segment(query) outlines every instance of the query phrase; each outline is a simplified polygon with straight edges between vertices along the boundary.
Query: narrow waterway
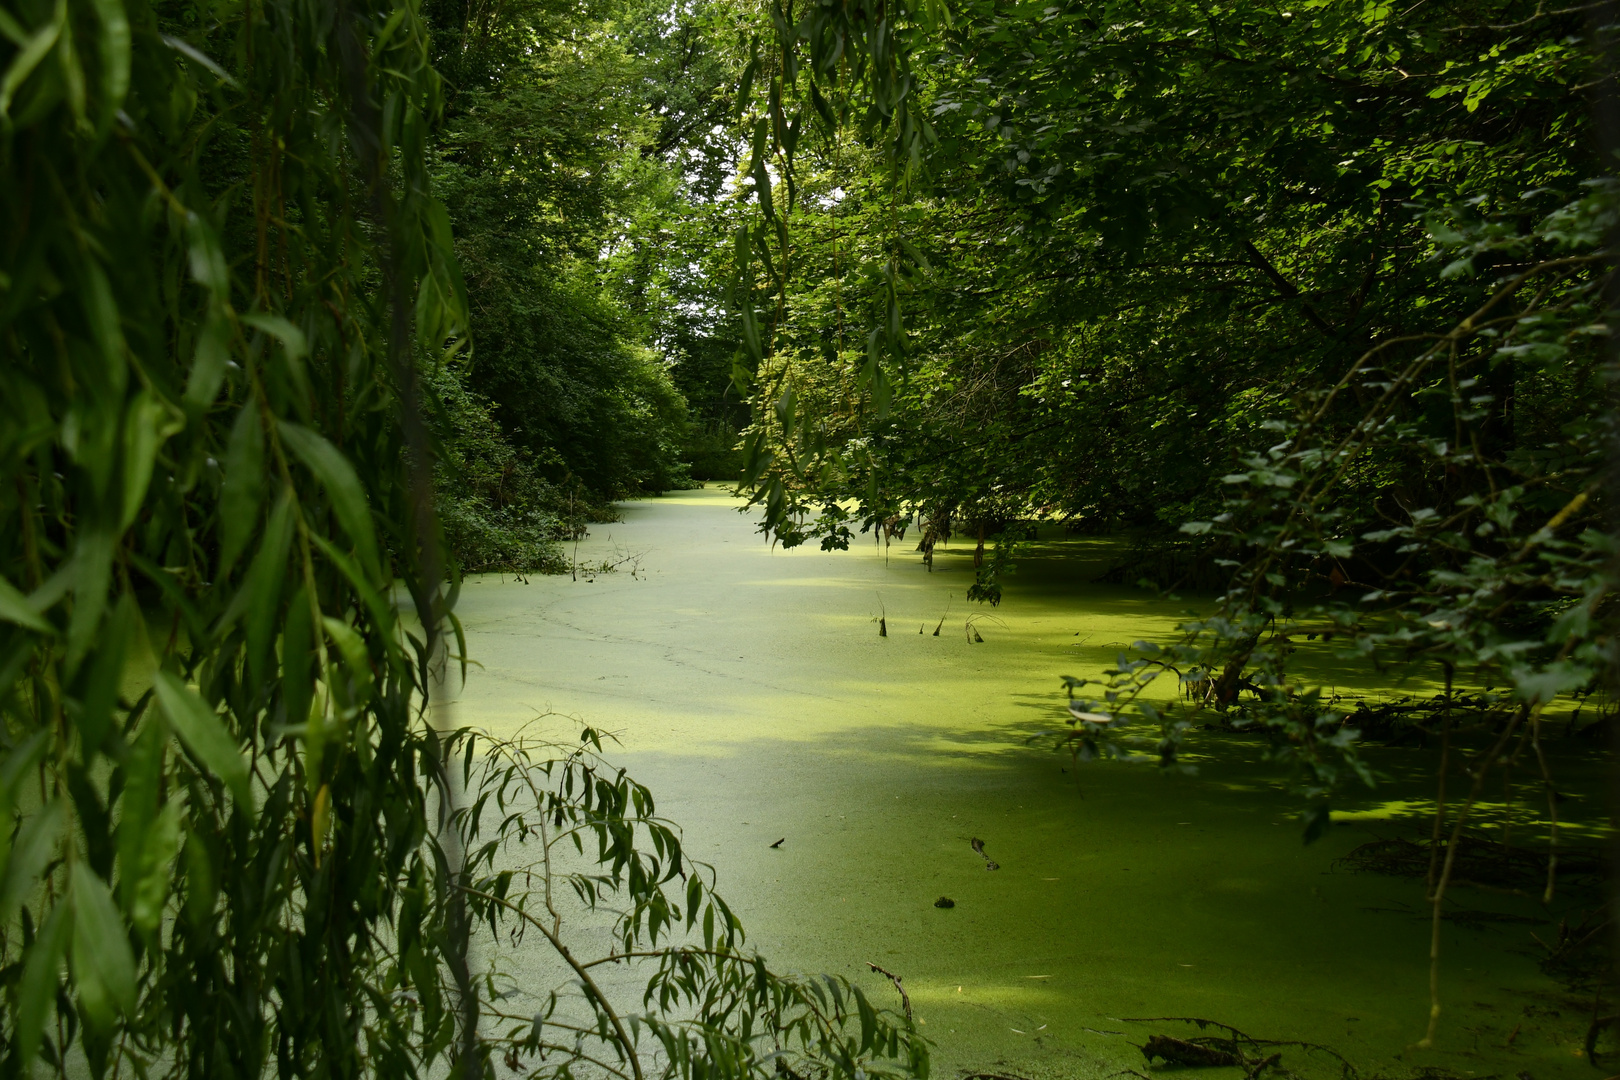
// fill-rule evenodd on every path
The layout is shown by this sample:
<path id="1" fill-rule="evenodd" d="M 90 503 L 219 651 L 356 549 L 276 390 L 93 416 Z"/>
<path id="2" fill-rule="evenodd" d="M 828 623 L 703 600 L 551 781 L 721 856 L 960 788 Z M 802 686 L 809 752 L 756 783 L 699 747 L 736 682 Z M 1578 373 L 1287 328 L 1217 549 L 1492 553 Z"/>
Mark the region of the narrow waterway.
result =
<path id="1" fill-rule="evenodd" d="M 683 825 L 691 854 L 716 866 L 722 890 L 773 967 L 845 973 L 885 1003 L 895 994 L 866 961 L 903 975 L 944 1077 L 965 1071 L 1097 1077 L 1144 1066 L 1137 1047 L 1155 1030 L 1186 1036 L 1195 1030 L 1125 1021 L 1141 1017 L 1207 1017 L 1264 1038 L 1330 1045 L 1369 1075 L 1402 1076 L 1427 1065 L 1464 1075 L 1596 1076 L 1578 1051 L 1587 1026 L 1580 1005 L 1537 969 L 1534 942 L 1520 923 L 1446 925 L 1440 1047 L 1410 1051 L 1427 1015 L 1428 935 L 1420 882 L 1339 872 L 1334 861 L 1370 837 L 1407 834 L 1424 805 L 1416 774 L 1428 758 L 1387 752 L 1380 765 L 1397 779 L 1354 804 L 1322 842 L 1302 846 L 1297 807 L 1253 742 L 1215 733 L 1197 740 L 1197 776 L 1163 775 L 1149 765 L 1071 763 L 1031 737 L 1062 720 L 1061 674 L 1094 675 L 1133 640 L 1167 636 L 1187 606 L 1092 582 L 1107 556 L 1102 541 L 1054 539 L 1030 546 L 1001 607 L 975 623 L 984 642 L 968 640 L 970 546 L 941 553 L 930 575 L 908 545 L 837 552 L 770 550 L 724 490 L 713 487 L 626 505 L 623 523 L 598 526 L 579 550 L 582 563 L 629 559 L 619 570 L 581 578 L 480 578 L 465 585 L 459 608 L 476 666 L 455 707 L 455 721 L 506 735 L 528 723 L 566 739 L 584 722 L 620 738 L 612 757 L 653 788 L 663 812 Z M 1573 799 L 1568 813 L 1577 827 L 1596 802 Z M 969 841 L 977 836 L 1001 869 L 991 872 Z M 1291 1050 L 1298 1070 L 1332 1059 Z"/>

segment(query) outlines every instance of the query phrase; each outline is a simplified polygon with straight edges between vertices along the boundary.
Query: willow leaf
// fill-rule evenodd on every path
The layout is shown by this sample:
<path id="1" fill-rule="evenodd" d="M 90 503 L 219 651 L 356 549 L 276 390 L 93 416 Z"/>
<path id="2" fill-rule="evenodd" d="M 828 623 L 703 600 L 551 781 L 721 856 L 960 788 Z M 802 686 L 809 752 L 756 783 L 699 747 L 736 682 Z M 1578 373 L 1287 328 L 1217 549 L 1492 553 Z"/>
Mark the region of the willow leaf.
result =
<path id="1" fill-rule="evenodd" d="M 187 748 L 207 769 L 222 780 L 243 808 L 251 812 L 253 801 L 248 769 L 237 743 L 227 730 L 218 714 L 193 690 L 171 673 L 159 670 L 154 677 L 154 689 L 165 716 Z"/>

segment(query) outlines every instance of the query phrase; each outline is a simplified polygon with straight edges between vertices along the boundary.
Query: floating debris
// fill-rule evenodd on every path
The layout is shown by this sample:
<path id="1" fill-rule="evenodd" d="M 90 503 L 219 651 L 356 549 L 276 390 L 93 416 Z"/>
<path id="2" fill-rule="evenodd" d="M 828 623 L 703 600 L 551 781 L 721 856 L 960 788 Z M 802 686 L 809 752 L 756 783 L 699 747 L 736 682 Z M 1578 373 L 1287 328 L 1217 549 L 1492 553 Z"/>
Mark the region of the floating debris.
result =
<path id="1" fill-rule="evenodd" d="M 946 909 L 955 907 L 955 901 L 947 896 L 941 896 L 932 904 L 937 908 Z"/>
<path id="2" fill-rule="evenodd" d="M 1150 1037 L 1142 1049 L 1146 1059 L 1150 1061 L 1157 1057 L 1168 1064 L 1195 1067 L 1219 1067 L 1240 1066 L 1246 1064 L 1242 1057 L 1218 1043 L 1230 1043 L 1231 1040 L 1190 1041 L 1156 1034 Z"/>
<path id="3" fill-rule="evenodd" d="M 880 974 L 890 979 L 901 998 L 905 1016 L 908 1021 L 913 1020 L 913 1011 L 909 996 L 903 986 L 903 980 L 901 976 L 897 975 L 874 963 L 867 961 L 870 970 L 875 973 Z"/>

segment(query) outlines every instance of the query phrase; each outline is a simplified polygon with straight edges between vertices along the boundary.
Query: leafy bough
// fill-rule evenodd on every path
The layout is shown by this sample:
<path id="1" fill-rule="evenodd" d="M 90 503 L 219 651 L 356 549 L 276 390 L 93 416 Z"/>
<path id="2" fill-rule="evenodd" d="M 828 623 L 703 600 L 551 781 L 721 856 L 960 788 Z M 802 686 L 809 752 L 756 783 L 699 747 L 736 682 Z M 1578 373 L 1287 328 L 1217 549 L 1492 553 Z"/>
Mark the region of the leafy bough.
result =
<path id="1" fill-rule="evenodd" d="M 1587 386 L 1586 415 L 1574 418 L 1557 444 L 1492 451 L 1492 392 L 1482 379 L 1505 362 L 1529 363 L 1566 378 L 1597 384 L 1598 341 L 1608 334 L 1601 293 L 1606 252 L 1590 251 L 1616 214 L 1615 186 L 1596 182 L 1584 196 L 1546 218 L 1531 233 L 1504 238 L 1486 222 L 1465 233 L 1433 226 L 1466 259 L 1505 250 L 1522 257 L 1548 246 L 1566 249 L 1552 257 L 1523 261 L 1493 284 L 1476 308 L 1445 332 L 1379 342 L 1297 417 L 1266 422 L 1283 439 L 1225 478 L 1234 492 L 1223 515 L 1181 527 L 1187 534 L 1219 536 L 1253 555 L 1233 567 L 1233 582 L 1210 617 L 1183 624 L 1183 637 L 1167 647 L 1141 642 L 1100 679 L 1066 679 L 1075 728 L 1069 738 L 1092 756 L 1127 756 L 1143 737 L 1130 728 L 1133 720 L 1157 726 L 1160 760 L 1171 765 L 1188 726 L 1182 708 L 1148 702 L 1145 692 L 1161 676 L 1173 673 L 1189 706 L 1242 707 L 1238 721 L 1278 733 L 1316 804 L 1306 820 L 1313 836 L 1326 822 L 1326 797 L 1349 776 L 1371 782 L 1341 711 L 1287 673 L 1297 636 L 1322 637 L 1351 656 L 1403 665 L 1430 661 L 1450 679 L 1460 671 L 1482 684 L 1506 688 L 1532 726 L 1555 695 L 1590 685 L 1609 658 L 1600 620 L 1611 586 L 1609 537 L 1594 527 L 1570 535 L 1576 523 L 1592 523 L 1603 472 L 1606 394 Z M 1355 469 L 1397 454 L 1421 476 L 1450 478 L 1435 506 L 1406 508 L 1355 497 Z M 1431 399 L 1446 405 L 1454 431 L 1449 439 L 1435 435 L 1432 418 L 1412 415 L 1411 403 Z M 1370 403 L 1347 422 L 1342 405 L 1354 391 Z M 1087 685 L 1101 693 L 1075 697 Z"/>
<path id="2" fill-rule="evenodd" d="M 745 946 L 742 924 L 714 887 L 714 870 L 689 858 L 676 827 L 656 813 L 652 792 L 601 758 L 602 735 L 588 728 L 575 748 L 520 737 L 507 741 L 462 731 L 447 741 L 447 757 L 461 757 L 466 806 L 450 815 L 469 862 L 464 890 L 470 912 L 524 962 L 521 977 L 490 967 L 487 1044 L 510 1068 L 535 1077 L 602 1075 L 624 1080 L 769 1077 L 927 1077 L 928 1049 L 911 1019 L 874 1006 L 861 989 L 838 977 L 779 974 Z M 533 962 L 523 946 L 535 940 L 551 962 Z M 535 963 L 547 974 L 536 986 Z"/>
<path id="3" fill-rule="evenodd" d="M 1212 705 L 1234 726 L 1267 735 L 1269 758 L 1288 764 L 1306 801 L 1305 839 L 1318 838 L 1329 824 L 1332 797 L 1348 782 L 1374 783 L 1348 715 L 1327 693 L 1288 672 L 1299 638 L 1321 639 L 1342 655 L 1402 671 L 1426 668 L 1443 680 L 1436 804 L 1428 890 L 1433 909 L 1431 1014 L 1424 1045 L 1433 1041 L 1440 1012 L 1437 987 L 1442 906 L 1461 839 L 1492 768 L 1510 769 L 1527 754 L 1539 773 L 1549 829 L 1545 900 L 1552 900 L 1557 876 L 1558 800 L 1542 743 L 1544 710 L 1561 694 L 1588 692 L 1611 666 L 1615 541 L 1599 518 L 1613 437 L 1610 283 L 1613 252 L 1603 247 L 1620 217 L 1620 185 L 1601 179 L 1527 230 L 1513 227 L 1527 212 L 1431 214 L 1430 230 L 1446 276 L 1470 284 L 1481 266 L 1496 268 L 1463 316 L 1446 331 L 1387 339 L 1368 349 L 1329 389 L 1303 398 L 1296 415 L 1265 422 L 1281 439 L 1225 478 L 1233 493 L 1215 520 L 1186 523 L 1183 532 L 1220 537 L 1233 549 L 1250 551 L 1210 617 L 1184 623 L 1181 638 L 1163 647 L 1142 641 L 1099 679 L 1065 678 L 1072 719 L 1058 741 L 1079 758 L 1130 757 L 1151 744 L 1162 764 L 1175 767 L 1193 713 Z M 1515 386 L 1558 386 L 1568 414 L 1527 424 L 1514 415 Z M 1467 698 L 1482 745 L 1463 755 L 1460 683 L 1481 689 Z M 1409 478 L 1404 499 L 1365 481 L 1383 468 Z M 1148 701 L 1147 690 L 1168 673 L 1178 678 L 1180 693 L 1169 703 Z M 1447 779 L 1458 768 L 1468 783 L 1460 808 L 1447 805 Z M 1544 442 L 1532 444 L 1522 433 L 1540 429 Z"/>

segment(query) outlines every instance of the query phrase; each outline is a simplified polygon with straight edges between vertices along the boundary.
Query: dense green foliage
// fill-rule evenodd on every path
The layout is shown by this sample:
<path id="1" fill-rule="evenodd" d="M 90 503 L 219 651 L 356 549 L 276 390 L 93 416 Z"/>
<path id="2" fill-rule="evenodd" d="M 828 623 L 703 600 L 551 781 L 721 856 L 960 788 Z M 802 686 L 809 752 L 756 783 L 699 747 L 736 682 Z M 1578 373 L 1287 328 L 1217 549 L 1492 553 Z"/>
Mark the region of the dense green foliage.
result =
<path id="1" fill-rule="evenodd" d="M 756 408 L 746 477 L 776 539 L 845 547 L 855 527 L 901 536 L 915 519 L 924 553 L 953 532 L 977 533 L 979 574 L 968 598 L 994 603 L 1023 521 L 1057 517 L 1091 530 L 1134 527 L 1139 550 L 1116 571 L 1160 587 L 1222 588 L 1214 612 L 1167 645 L 1142 643 L 1100 679 L 1067 677 L 1071 728 L 1058 741 L 1082 759 L 1150 752 L 1172 767 L 1199 711 L 1217 709 L 1225 726 L 1262 731 L 1307 798 L 1306 839 L 1320 835 L 1340 784 L 1372 781 L 1348 707 L 1291 672 L 1290 656 L 1309 642 L 1394 670 L 1431 673 L 1445 692 L 1417 723 L 1441 742 L 1433 851 L 1434 958 L 1455 852 L 1487 778 L 1529 756 L 1540 766 L 1553 832 L 1546 895 L 1556 888 L 1557 798 L 1541 745 L 1543 711 L 1561 694 L 1591 695 L 1612 665 L 1613 539 L 1603 526 L 1612 410 L 1608 271 L 1620 199 L 1598 154 L 1582 86 L 1613 94 L 1582 10 L 1509 2 L 1411 6 L 1317 0 L 1297 8 L 1167 3 L 1133 5 L 964 3 L 944 35 L 918 36 L 923 20 L 900 9 L 889 32 L 906 85 L 886 112 L 921 136 L 886 144 L 824 106 L 841 100 L 836 66 L 799 78 L 790 60 L 826 7 L 775 28 L 786 59 L 760 113 L 822 120 L 796 151 L 798 120 L 761 126 L 790 180 L 788 206 L 771 206 L 764 178 L 755 181 L 760 219 L 776 232 L 765 276 L 738 282 L 745 321 L 765 295 L 774 308 L 752 351 Z M 1452 735 L 1486 739 L 1463 765 L 1449 751 Z M 1467 786 L 1459 806 L 1445 803 L 1448 772 L 1460 767 Z M 1166 676 L 1177 682 L 1171 703 L 1146 691 Z"/>
<path id="2" fill-rule="evenodd" d="M 1298 9 L 1155 4 L 1126 15 L 1086 5 L 958 5 L 953 30 L 914 49 L 915 106 L 934 126 L 925 168 L 909 179 L 852 139 L 804 140 L 788 249 L 782 306 L 765 387 L 774 403 L 790 390 L 813 425 L 813 464 L 790 466 L 780 451 L 769 467 L 791 509 L 772 523 L 785 542 L 816 534 L 847 543 L 846 513 L 829 496 L 861 501 L 851 518 L 865 528 L 913 511 L 972 530 L 1038 514 L 1105 524 L 1169 525 L 1215 512 L 1236 457 L 1269 444 L 1259 422 L 1290 413 L 1298 393 L 1332 386 L 1371 343 L 1443 329 L 1477 303 L 1490 277 L 1442 277 L 1429 223 L 1451 211 L 1536 218 L 1578 194 L 1580 181 L 1598 172 L 1578 86 L 1590 73 L 1576 15 L 1535 17 L 1511 32 L 1490 27 L 1533 15 L 1533 4 L 1427 5 L 1399 17 L 1384 6 L 1328 2 Z M 867 357 L 870 328 L 895 336 L 888 298 L 897 292 L 904 323 L 877 394 Z M 763 418 L 764 450 L 795 445 Z M 1499 438 L 1510 439 L 1513 393 L 1504 391 Z M 1373 497 L 1391 484 L 1369 473 L 1357 493 Z M 1512 386 L 1512 368 L 1496 369 L 1493 385 Z"/>
<path id="3" fill-rule="evenodd" d="M 0 1005 L 1 1075 L 119 1069 L 205 1076 L 490 1074 L 716 1077 L 926 1073 L 918 1032 L 838 981 L 779 976 L 742 948 L 740 928 L 644 789 L 581 749 L 486 743 L 432 725 L 437 684 L 465 650 L 452 607 L 462 571 L 562 569 L 557 545 L 622 498 L 740 472 L 775 540 L 847 547 L 858 529 L 979 542 L 975 599 L 996 603 L 1017 539 L 1031 518 L 1134 531 L 1149 585 L 1215 587 L 1212 614 L 1093 679 L 1068 678 L 1072 722 L 1059 741 L 1080 758 L 1146 752 L 1175 767 L 1193 715 L 1210 708 L 1294 769 L 1316 836 L 1342 783 L 1369 780 L 1354 718 L 1290 659 L 1306 645 L 1436 675 L 1446 689 L 1429 722 L 1447 755 L 1454 735 L 1476 739 L 1461 806 L 1438 805 L 1429 889 L 1437 932 L 1456 842 L 1492 769 L 1533 757 L 1557 813 L 1541 750 L 1542 714 L 1559 695 L 1589 695 L 1611 665 L 1611 250 L 1620 204 L 1580 91 L 1613 92 L 1582 15 L 1509 0 L 1415 5 L 1315 0 L 1297 7 L 836 0 L 757 6 L 624 0 L 221 5 L 6 0 L 0 22 Z M 537 934 L 561 974 L 525 1002 L 468 960 L 478 934 Z M 569 933 L 608 903 L 620 910 L 609 954 L 585 959 Z M 596 986 L 591 968 L 627 960 L 649 973 L 628 999 Z M 1146 691 L 1173 677 L 1175 705 Z"/>
<path id="4" fill-rule="evenodd" d="M 441 341 L 464 325 L 441 206 L 428 195 L 421 153 L 440 90 L 412 10 L 269 4 L 220 24 L 141 5 L 27 5 L 7 12 L 3 349 L 5 710 L 5 1068 L 20 1076 L 37 1053 L 61 1070 L 79 1056 L 96 1075 L 125 1058 L 199 1075 L 259 1075 L 269 1069 L 348 1076 L 377 1060 L 433 1060 L 453 1045 L 453 1009 L 378 1023 L 391 972 L 425 960 L 437 980 L 466 938 L 438 895 L 416 944 L 384 940 L 383 929 L 434 862 L 424 842 L 438 743 L 416 718 L 436 634 L 407 638 L 387 597 L 396 579 L 411 592 L 422 625 L 440 624 L 438 574 L 415 556 L 436 546 L 401 456 L 423 460 L 399 420 L 414 391 L 409 335 Z"/>
<path id="5" fill-rule="evenodd" d="M 610 214 L 633 195 L 635 164 L 647 125 L 636 96 L 608 92 L 636 78 L 635 62 L 606 31 L 607 12 L 580 13 L 575 5 L 530 5 L 487 15 L 439 38 L 440 66 L 452 86 L 434 180 L 449 206 L 478 324 L 470 372 L 472 383 L 500 406 L 497 415 L 512 439 L 542 471 L 575 476 L 590 490 L 608 498 L 669 487 L 678 480 L 674 454 L 685 409 L 661 364 L 629 338 L 613 299 L 600 293 L 595 249 L 604 241 Z"/>
<path id="6" fill-rule="evenodd" d="M 705 4 L 674 8 L 616 0 L 581 5 L 537 2 L 480 9 L 449 3 L 427 5 L 436 64 L 447 84 L 443 126 L 431 149 L 433 182 L 449 209 L 457 254 L 471 295 L 472 348 L 448 367 L 464 394 L 445 386 L 451 407 L 439 429 L 455 465 L 443 486 L 452 546 L 469 569 L 538 569 L 556 561 L 545 543 L 608 514 L 607 501 L 674 488 L 736 471 L 729 452 L 747 413 L 724 401 L 732 349 L 725 326 L 711 315 L 714 291 L 702 274 L 692 281 L 677 252 L 684 247 L 688 266 L 698 264 L 708 220 L 728 212 L 714 201 L 728 150 L 713 132 L 729 104 L 734 65 L 724 44 L 722 11 Z M 472 448 L 464 436 L 470 427 L 499 438 Z"/>
<path id="7" fill-rule="evenodd" d="M 1294 12 L 1243 5 L 1219 10 L 1165 3 L 1110 15 L 1079 6 L 965 6 L 940 40 L 910 39 L 908 108 L 933 117 L 919 167 L 828 122 L 798 155 L 796 212 L 760 205 L 781 236 L 769 352 L 761 347 L 750 477 L 781 541 L 847 545 L 853 524 L 895 532 L 919 518 L 924 546 L 963 528 L 1012 540 L 1011 522 L 1037 517 L 1182 528 L 1149 539 L 1183 553 L 1162 585 L 1234 578 L 1218 618 L 1191 629 L 1214 650 L 1180 657 L 1183 678 L 1223 709 L 1247 686 L 1273 693 L 1319 797 L 1341 772 L 1316 752 L 1310 700 L 1283 675 L 1290 626 L 1310 609 L 1358 652 L 1406 664 L 1438 663 L 1473 687 L 1512 687 L 1523 707 L 1593 685 L 1608 651 L 1600 620 L 1608 545 L 1600 531 L 1561 541 L 1597 520 L 1607 427 L 1605 243 L 1616 209 L 1593 149 L 1586 103 L 1574 91 L 1598 71 L 1576 15 L 1511 4 L 1423 6 L 1399 15 L 1383 5 L 1313 3 Z M 996 601 L 998 558 L 990 558 L 972 595 Z M 1353 738 L 1333 721 L 1330 744 L 1348 753 Z M 1260 625 L 1282 644 L 1256 652 Z"/>
<path id="8" fill-rule="evenodd" d="M 180 1075 L 197 1077 L 491 1075 L 498 1061 L 532 1075 L 767 1077 L 786 1061 L 832 1077 L 926 1073 L 926 1055 L 908 1020 L 880 1012 L 842 981 L 779 977 L 741 947 L 741 930 L 643 789 L 579 748 L 478 747 L 469 735 L 437 731 L 428 708 L 460 637 L 435 503 L 449 503 L 452 541 L 486 544 L 496 562 L 543 560 L 512 545 L 554 526 L 533 517 L 563 484 L 516 424 L 466 385 L 469 326 L 488 316 L 468 300 L 449 212 L 433 193 L 467 128 L 448 118 L 429 25 L 414 4 L 263 2 L 243 7 L 22 1 L 0 7 L 0 784 L 0 1075 Z M 624 334 L 588 334 L 583 319 L 606 311 L 574 284 L 532 279 L 500 302 L 572 305 L 546 364 L 506 344 L 509 365 L 563 370 L 610 397 L 552 417 L 575 443 L 553 448 L 603 496 L 659 478 L 680 412 L 667 374 Z M 468 958 L 476 940 L 526 925 L 567 969 L 509 1029 L 517 1003 Z M 613 948 L 651 972 L 635 993 L 598 991 L 572 943 L 584 906 L 624 905 Z M 539 835 L 541 868 L 521 862 L 520 848 Z M 606 443 L 588 424 L 635 423 Z"/>

